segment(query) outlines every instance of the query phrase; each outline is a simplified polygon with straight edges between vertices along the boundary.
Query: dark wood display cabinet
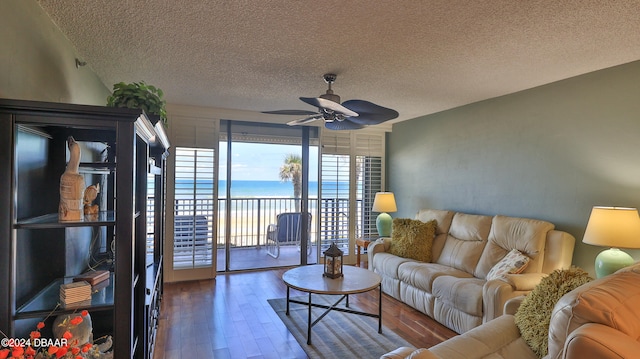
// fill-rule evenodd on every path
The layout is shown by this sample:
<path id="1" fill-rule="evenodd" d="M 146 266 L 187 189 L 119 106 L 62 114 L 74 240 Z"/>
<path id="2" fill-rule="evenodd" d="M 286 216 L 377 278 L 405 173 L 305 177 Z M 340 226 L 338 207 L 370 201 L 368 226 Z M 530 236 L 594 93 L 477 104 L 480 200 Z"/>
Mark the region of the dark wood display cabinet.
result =
<path id="1" fill-rule="evenodd" d="M 46 328 L 50 328 L 55 316 L 87 309 L 92 318 L 94 338 L 112 335 L 114 358 L 152 358 L 153 349 L 162 293 L 162 255 L 164 239 L 165 185 L 165 165 L 169 144 L 161 122 L 154 124 L 139 110 L 0 99 L 0 329 L 11 338 L 27 338 L 37 322 L 45 320 Z M 100 190 L 94 203 L 99 206 L 98 215 L 86 215 L 75 221 L 59 221 L 58 214 L 60 195 L 60 180 L 70 156 L 66 141 L 71 135 L 81 147 L 79 171 L 87 185 L 99 184 Z M 91 301 L 72 306 L 60 305 L 60 286 L 78 276 L 97 270 L 109 271 L 109 279 L 92 288 Z"/>

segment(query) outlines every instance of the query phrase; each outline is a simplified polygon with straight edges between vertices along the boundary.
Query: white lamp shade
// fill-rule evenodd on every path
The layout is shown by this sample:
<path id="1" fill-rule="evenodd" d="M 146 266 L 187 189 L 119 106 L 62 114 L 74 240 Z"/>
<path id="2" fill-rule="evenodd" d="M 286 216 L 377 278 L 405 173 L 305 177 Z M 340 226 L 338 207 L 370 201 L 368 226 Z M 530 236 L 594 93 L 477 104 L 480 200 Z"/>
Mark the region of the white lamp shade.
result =
<path id="1" fill-rule="evenodd" d="M 395 198 L 393 192 L 378 192 L 375 196 L 373 205 L 372 210 L 374 212 L 396 212 L 397 208 Z"/>
<path id="2" fill-rule="evenodd" d="M 584 243 L 600 246 L 620 248 L 640 248 L 640 217 L 636 208 L 613 207 L 593 207 L 582 242 Z"/>

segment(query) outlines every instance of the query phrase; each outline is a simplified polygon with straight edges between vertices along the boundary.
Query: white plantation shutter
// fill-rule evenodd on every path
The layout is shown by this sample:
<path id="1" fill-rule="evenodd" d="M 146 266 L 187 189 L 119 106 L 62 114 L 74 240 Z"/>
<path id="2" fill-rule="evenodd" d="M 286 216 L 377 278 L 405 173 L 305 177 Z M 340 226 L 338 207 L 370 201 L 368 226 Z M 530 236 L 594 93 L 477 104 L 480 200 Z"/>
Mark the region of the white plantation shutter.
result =
<path id="1" fill-rule="evenodd" d="M 155 207 L 155 174 L 149 172 L 147 175 L 147 209 L 146 207 L 147 215 L 146 248 L 146 253 L 149 257 L 154 254 L 155 237 L 154 233 L 155 221 L 154 211 Z"/>
<path id="2" fill-rule="evenodd" d="M 217 201 L 216 154 L 217 145 L 218 121 L 209 119 L 173 116 L 169 127 L 173 143 L 176 147 L 170 159 L 173 163 L 174 177 L 172 202 L 173 230 L 174 237 L 173 246 L 173 269 L 178 270 L 213 267 L 217 239 L 216 232 Z"/>
<path id="3" fill-rule="evenodd" d="M 358 207 L 357 211 L 358 225 L 356 228 L 356 236 L 360 238 L 366 238 L 377 236 L 376 221 L 377 214 L 371 211 L 376 192 L 383 191 L 383 174 L 384 142 L 384 133 L 378 133 L 374 134 L 366 133 L 355 133 L 355 148 L 357 165 L 356 169 L 357 173 L 357 201 Z"/>
<path id="4" fill-rule="evenodd" d="M 218 121 L 214 121 L 206 119 L 172 117 L 169 128 L 171 135 L 171 143 L 179 146 L 197 148 L 214 148 L 217 141 L 217 129 Z"/>
<path id="5" fill-rule="evenodd" d="M 351 151 L 351 132 L 335 131 L 324 131 L 322 134 L 322 154 L 336 154 L 349 155 Z"/>
<path id="6" fill-rule="evenodd" d="M 373 134 L 369 133 L 355 133 L 355 154 L 358 155 L 371 156 L 384 157 L 384 133 L 377 133 Z"/>
<path id="7" fill-rule="evenodd" d="M 383 190 L 384 186 L 384 149 L 385 145 L 383 132 L 348 131 L 324 131 L 322 135 L 321 180 L 321 239 L 323 246 L 327 246 L 334 240 L 340 245 L 347 255 L 349 247 L 349 238 L 356 237 L 368 237 L 377 235 L 375 224 L 377 213 L 372 213 L 371 210 L 375 193 Z"/>
<path id="8" fill-rule="evenodd" d="M 371 211 L 376 193 L 383 191 L 382 182 L 382 158 L 378 156 L 357 156 L 356 159 L 360 171 L 357 183 L 357 201 L 358 207 L 357 212 L 359 225 L 356 229 L 356 235 L 360 238 L 365 238 L 377 235 L 376 222 L 377 213 Z"/>
<path id="9" fill-rule="evenodd" d="M 174 269 L 181 268 L 193 268 L 212 265 L 213 261 L 214 226 L 215 214 L 214 208 L 215 160 L 215 153 L 213 149 L 201 149 L 181 147 L 177 147 L 175 151 L 175 194 L 174 217 L 174 236 L 173 257 Z"/>
<path id="10" fill-rule="evenodd" d="M 322 159 L 321 176 L 322 180 L 320 188 L 321 192 L 320 211 L 321 220 L 320 223 L 320 238 L 323 250 L 333 242 L 337 244 L 345 254 L 349 254 L 349 241 L 350 207 L 349 202 L 350 190 L 350 155 L 322 154 Z"/>

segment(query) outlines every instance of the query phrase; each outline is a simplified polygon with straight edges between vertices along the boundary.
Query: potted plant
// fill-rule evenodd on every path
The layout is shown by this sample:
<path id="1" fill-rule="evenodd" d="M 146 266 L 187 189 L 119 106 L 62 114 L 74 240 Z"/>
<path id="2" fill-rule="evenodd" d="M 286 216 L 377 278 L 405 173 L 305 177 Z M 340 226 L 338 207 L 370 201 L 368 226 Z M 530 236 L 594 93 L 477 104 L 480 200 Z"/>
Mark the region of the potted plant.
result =
<path id="1" fill-rule="evenodd" d="M 140 109 L 144 110 L 147 115 L 157 115 L 166 127 L 167 122 L 165 105 L 166 101 L 162 99 L 163 95 L 163 91 L 155 86 L 148 85 L 143 81 L 126 84 L 122 82 L 113 85 L 113 93 L 107 99 L 107 106 L 112 107 L 119 107 Z"/>

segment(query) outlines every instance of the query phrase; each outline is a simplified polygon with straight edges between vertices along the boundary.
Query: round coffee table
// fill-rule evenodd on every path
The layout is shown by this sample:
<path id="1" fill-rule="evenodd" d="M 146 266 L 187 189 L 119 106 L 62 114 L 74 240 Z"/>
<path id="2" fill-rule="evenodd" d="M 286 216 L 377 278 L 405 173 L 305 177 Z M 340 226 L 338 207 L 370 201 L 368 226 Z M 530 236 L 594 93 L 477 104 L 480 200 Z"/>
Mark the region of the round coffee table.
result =
<path id="1" fill-rule="evenodd" d="M 343 267 L 343 277 L 334 279 L 323 277 L 324 265 L 309 265 L 294 268 L 284 273 L 282 278 L 287 287 L 287 298 L 286 315 L 289 315 L 289 303 L 296 303 L 308 306 L 308 327 L 307 344 L 311 344 L 311 328 L 332 310 L 378 318 L 378 332 L 382 334 L 382 303 L 381 278 L 378 274 L 363 268 L 348 266 Z M 379 298 L 377 314 L 348 309 L 349 305 L 348 295 L 362 293 L 376 289 L 378 287 Z M 332 305 L 313 303 L 311 294 L 328 295 L 341 295 L 339 299 Z M 307 302 L 290 299 L 290 288 L 309 293 Z M 319 316 L 312 323 L 312 306 L 327 309 L 324 313 Z M 345 308 L 336 306 L 346 299 Z"/>

